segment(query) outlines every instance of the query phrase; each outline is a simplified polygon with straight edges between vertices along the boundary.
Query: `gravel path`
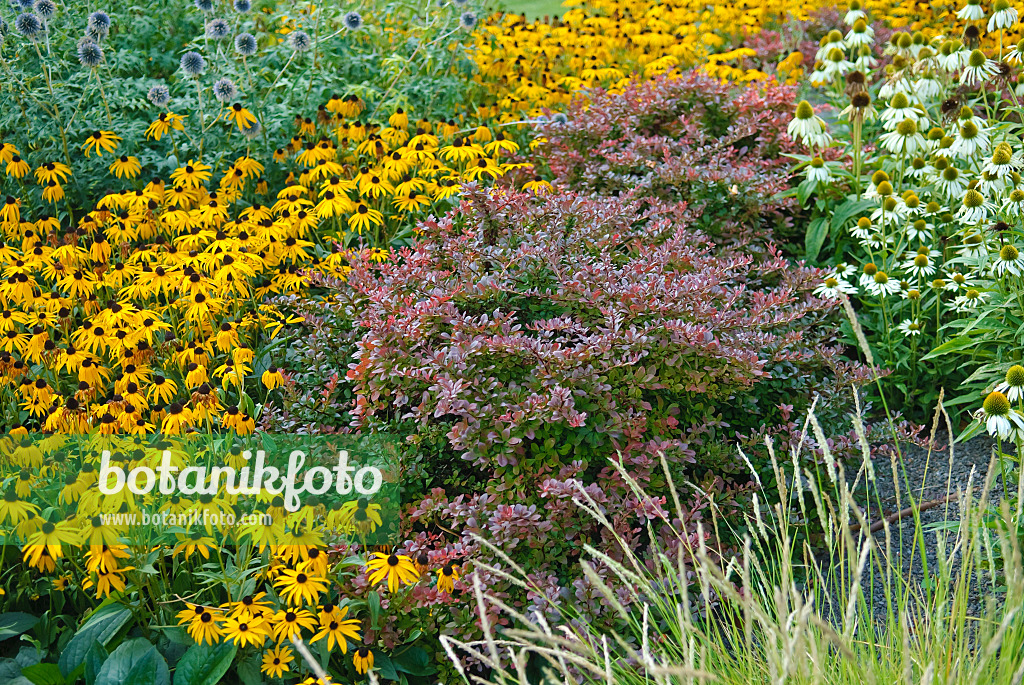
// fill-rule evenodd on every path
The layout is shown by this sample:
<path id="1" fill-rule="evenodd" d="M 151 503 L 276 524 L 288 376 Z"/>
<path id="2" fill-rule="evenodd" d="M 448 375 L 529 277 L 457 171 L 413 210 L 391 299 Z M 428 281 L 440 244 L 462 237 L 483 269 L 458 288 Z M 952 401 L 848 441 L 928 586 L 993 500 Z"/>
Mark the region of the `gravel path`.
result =
<path id="1" fill-rule="evenodd" d="M 911 446 L 904 451 L 906 482 L 897 463 L 899 483 L 895 483 L 890 462 L 877 459 L 874 465 L 882 511 L 880 516 L 873 496 L 867 518 L 871 523 L 908 506 L 907 481 L 918 503 L 943 497 L 948 493 L 955 495 L 959 489 L 964 491 L 970 479 L 974 492 L 979 491 L 989 469 L 993 443 L 987 436 L 980 436 L 962 444 L 954 445 L 954 458 L 951 466 L 948 449 L 932 453 L 929 461 L 926 450 Z M 918 589 L 924 576 L 919 554 L 915 553 L 914 517 L 910 515 L 890 525 L 893 564 L 902 567 L 904 578 L 910 578 Z M 927 532 L 930 524 L 959 520 L 959 507 L 955 498 L 947 505 L 940 505 L 921 513 L 921 519 Z M 888 599 L 875 566 L 876 579 L 871 598 L 877 620 L 885 622 Z M 936 533 L 930 530 L 925 536 L 929 568 L 933 569 L 937 562 Z M 983 594 L 976 585 L 972 590 L 968 613 L 977 616 L 983 605 Z M 989 501 L 998 500 L 1002 495 L 1001 481 L 997 476 Z M 883 553 L 886 547 L 885 532 L 880 530 L 873 535 Z M 948 445 L 948 436 L 942 434 L 935 436 L 941 444 Z M 862 582 L 865 588 L 871 587 L 869 574 L 865 572 Z"/>

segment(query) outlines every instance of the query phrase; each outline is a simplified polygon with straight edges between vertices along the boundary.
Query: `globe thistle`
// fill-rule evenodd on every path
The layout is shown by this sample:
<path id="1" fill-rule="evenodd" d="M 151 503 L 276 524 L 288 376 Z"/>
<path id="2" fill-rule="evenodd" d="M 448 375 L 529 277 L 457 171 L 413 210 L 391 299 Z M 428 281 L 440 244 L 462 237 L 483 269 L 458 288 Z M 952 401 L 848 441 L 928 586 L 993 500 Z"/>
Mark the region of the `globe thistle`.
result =
<path id="1" fill-rule="evenodd" d="M 299 53 L 307 51 L 312 46 L 312 40 L 308 34 L 301 30 L 297 30 L 288 34 L 288 40 L 289 44 L 294 51 Z"/>
<path id="2" fill-rule="evenodd" d="M 109 29 L 99 25 L 87 25 L 85 33 L 86 37 L 95 42 L 99 43 L 106 39 L 109 34 Z"/>
<path id="3" fill-rule="evenodd" d="M 363 25 L 363 21 L 361 15 L 356 11 L 349 11 L 343 18 L 344 25 L 350 30 L 355 31 L 361 29 Z"/>
<path id="4" fill-rule="evenodd" d="M 106 12 L 97 10 L 91 13 L 88 17 L 87 25 L 93 27 L 97 27 L 103 30 L 107 30 L 108 31 L 111 25 L 111 21 L 110 17 Z"/>
<path id="5" fill-rule="evenodd" d="M 235 38 L 235 48 L 236 52 L 244 57 L 252 56 L 257 52 L 258 46 L 257 39 L 251 33 L 240 33 Z"/>
<path id="6" fill-rule="evenodd" d="M 18 0 L 12 3 L 12 7 L 16 10 L 20 8 L 20 10 L 27 12 L 31 12 L 33 8 L 34 4 L 34 0 Z"/>
<path id="7" fill-rule="evenodd" d="M 211 13 L 214 9 L 214 0 L 193 0 L 194 6 L 202 12 L 207 13 Z"/>
<path id="8" fill-rule="evenodd" d="M 157 107 L 163 108 L 170 102 L 170 95 L 169 88 L 165 85 L 157 85 L 152 87 L 151 87 L 147 95 L 148 100 Z"/>
<path id="9" fill-rule="evenodd" d="M 568 123 L 568 118 L 566 114 L 562 113 L 555 113 L 551 119 L 551 123 L 555 125 L 564 125 Z"/>
<path id="10" fill-rule="evenodd" d="M 475 13 L 467 11 L 462 14 L 460 18 L 460 26 L 466 30 L 471 30 L 477 25 L 477 17 Z"/>
<path id="11" fill-rule="evenodd" d="M 49 21 L 56 13 L 57 7 L 53 0 L 36 0 L 34 4 L 35 13 L 45 21 Z"/>
<path id="12" fill-rule="evenodd" d="M 233 6 L 236 12 L 243 14 L 248 13 L 251 9 L 251 0 L 234 0 Z"/>
<path id="13" fill-rule="evenodd" d="M 463 6 L 467 4 L 468 0 L 453 0 L 454 3 L 458 6 Z"/>
<path id="14" fill-rule="evenodd" d="M 194 51 L 189 51 L 182 55 L 180 62 L 180 67 L 188 76 L 195 77 L 202 75 L 206 68 L 205 60 L 202 55 Z"/>
<path id="15" fill-rule="evenodd" d="M 236 85 L 228 78 L 222 78 L 214 83 L 213 88 L 214 95 L 217 100 L 225 104 L 235 99 L 238 93 Z"/>
<path id="16" fill-rule="evenodd" d="M 261 125 L 258 120 L 254 120 L 241 127 L 241 133 L 246 139 L 251 141 L 256 139 L 262 131 Z"/>
<path id="17" fill-rule="evenodd" d="M 79 61 L 84 67 L 90 68 L 94 68 L 103 62 L 103 52 L 101 47 L 96 43 L 86 37 L 81 40 L 77 47 L 77 53 Z"/>
<path id="18" fill-rule="evenodd" d="M 218 18 L 211 21 L 207 24 L 206 34 L 209 38 L 217 40 L 226 38 L 230 33 L 230 26 L 226 20 Z"/>
<path id="19" fill-rule="evenodd" d="M 15 29 L 22 35 L 31 40 L 35 38 L 39 34 L 42 29 L 42 22 L 35 14 L 27 13 L 23 13 L 18 15 L 15 21 Z"/>

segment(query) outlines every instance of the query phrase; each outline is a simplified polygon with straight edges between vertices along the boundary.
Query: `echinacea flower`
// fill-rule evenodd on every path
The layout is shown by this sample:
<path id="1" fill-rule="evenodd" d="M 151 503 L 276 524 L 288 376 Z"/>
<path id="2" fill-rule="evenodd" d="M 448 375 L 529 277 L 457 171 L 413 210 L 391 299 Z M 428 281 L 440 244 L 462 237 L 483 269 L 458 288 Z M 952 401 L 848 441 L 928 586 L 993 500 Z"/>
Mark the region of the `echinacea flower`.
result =
<path id="1" fill-rule="evenodd" d="M 967 4 L 955 13 L 958 19 L 970 21 L 976 21 L 984 18 L 985 14 L 981 6 L 981 0 L 967 0 Z"/>
<path id="2" fill-rule="evenodd" d="M 898 124 L 895 129 L 881 136 L 880 143 L 893 154 L 901 153 L 909 155 L 913 155 L 927 146 L 925 140 L 919 129 L 914 119 L 907 118 Z"/>
<path id="3" fill-rule="evenodd" d="M 1016 402 L 1020 400 L 1024 400 L 1024 366 L 1014 364 L 1007 370 L 1004 381 L 996 386 L 995 390 L 1005 394 L 1007 398 L 1010 402 Z"/>
<path id="4" fill-rule="evenodd" d="M 996 258 L 992 264 L 992 272 L 997 277 L 1007 274 L 1015 276 L 1020 276 L 1024 271 L 1024 259 L 1017 248 L 1011 244 L 1007 244 L 1002 246 Z"/>
<path id="5" fill-rule="evenodd" d="M 961 85 L 965 85 L 972 86 L 986 81 L 997 73 L 997 64 L 994 60 L 988 59 L 980 49 L 976 49 L 970 53 L 967 63 L 962 72 L 959 81 Z"/>
<path id="6" fill-rule="evenodd" d="M 848 6 L 848 10 L 844 18 L 844 23 L 851 26 L 859 20 L 865 19 L 867 15 L 862 9 L 862 6 L 859 0 L 850 0 Z"/>
<path id="7" fill-rule="evenodd" d="M 981 411 L 976 415 L 977 419 L 983 421 L 988 433 L 1001 439 L 1006 439 L 1012 436 L 1024 434 L 1024 417 L 1012 408 L 1006 395 L 999 391 L 994 390 L 985 397 Z"/>
<path id="8" fill-rule="evenodd" d="M 912 337 L 919 336 L 923 329 L 923 327 L 920 321 L 916 319 L 906 319 L 898 325 L 897 329 L 907 337 Z"/>
<path id="9" fill-rule="evenodd" d="M 1017 9 L 1010 4 L 1009 0 L 995 0 L 992 7 L 993 13 L 989 20 L 987 27 L 987 31 L 991 33 L 998 29 L 1010 29 L 1017 23 L 1018 17 Z"/>
<path id="10" fill-rule="evenodd" d="M 994 207 L 979 191 L 972 189 L 968 189 L 962 200 L 962 204 L 955 217 L 958 221 L 964 224 L 976 224 L 986 219 L 990 212 L 994 211 Z"/>

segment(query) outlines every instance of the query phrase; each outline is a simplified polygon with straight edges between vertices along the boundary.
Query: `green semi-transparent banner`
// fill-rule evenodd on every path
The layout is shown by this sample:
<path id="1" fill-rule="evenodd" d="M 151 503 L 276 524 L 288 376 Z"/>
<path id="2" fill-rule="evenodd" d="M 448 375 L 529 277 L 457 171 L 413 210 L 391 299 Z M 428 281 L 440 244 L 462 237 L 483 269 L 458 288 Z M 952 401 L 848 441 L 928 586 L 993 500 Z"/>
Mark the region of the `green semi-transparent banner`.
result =
<path id="1" fill-rule="evenodd" d="M 31 435 L 0 436 L 0 542 L 24 547 L 38 545 L 171 547 L 177 550 L 207 550 L 222 546 L 330 545 L 335 544 L 389 545 L 397 543 L 400 502 L 397 438 L 387 435 L 324 435 L 258 434 L 243 436 L 208 434 L 177 436 Z"/>

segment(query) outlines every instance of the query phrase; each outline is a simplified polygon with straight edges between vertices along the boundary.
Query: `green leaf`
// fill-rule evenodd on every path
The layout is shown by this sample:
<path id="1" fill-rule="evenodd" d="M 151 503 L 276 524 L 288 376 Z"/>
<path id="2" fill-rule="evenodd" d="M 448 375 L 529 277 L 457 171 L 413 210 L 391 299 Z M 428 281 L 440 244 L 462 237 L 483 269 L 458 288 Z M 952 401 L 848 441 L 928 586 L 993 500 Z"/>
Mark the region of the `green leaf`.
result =
<path id="1" fill-rule="evenodd" d="M 874 208 L 876 205 L 872 200 L 857 200 L 854 198 L 850 198 L 838 206 L 832 214 L 831 222 L 831 226 L 838 230 L 842 229 L 849 220 L 857 215 Z"/>
<path id="2" fill-rule="evenodd" d="M 433 667 L 428 653 L 420 647 L 413 645 L 406 647 L 398 647 L 391 656 L 391 660 L 396 670 L 416 676 L 423 676 L 430 675 L 436 672 L 436 668 Z"/>
<path id="3" fill-rule="evenodd" d="M 0 641 L 2 641 L 21 634 L 34 627 L 38 623 L 39 618 L 23 612 L 10 612 L 8 613 L 0 614 Z"/>
<path id="4" fill-rule="evenodd" d="M 155 646 L 143 638 L 136 638 L 124 642 L 113 651 L 104 663 L 97 676 L 95 685 L 170 685 L 170 672 L 166 662 Z"/>
<path id="5" fill-rule="evenodd" d="M 36 685 L 65 685 L 65 679 L 61 673 L 59 668 L 56 664 L 48 663 L 40 663 L 23 668 L 20 674 Z"/>
<path id="6" fill-rule="evenodd" d="M 62 674 L 66 677 L 85 662 L 86 656 L 94 642 L 98 642 L 105 647 L 125 624 L 131 619 L 131 611 L 116 604 L 102 606 L 79 628 L 60 656 L 58 663 Z"/>
<path id="7" fill-rule="evenodd" d="M 925 360 L 935 358 L 947 354 L 960 351 L 969 347 L 976 343 L 976 339 L 970 336 L 959 336 L 939 345 L 920 359 Z"/>
<path id="8" fill-rule="evenodd" d="M 819 217 L 811 222 L 808 227 L 805 237 L 805 257 L 808 263 L 812 263 L 816 261 L 819 252 L 829 231 L 829 222 L 827 218 Z"/>
<path id="9" fill-rule="evenodd" d="M 108 652 L 103 645 L 96 641 L 94 641 L 86 655 L 84 666 L 84 676 L 86 681 L 86 685 L 94 685 L 99 672 L 108 656 Z"/>
<path id="10" fill-rule="evenodd" d="M 805 206 L 808 199 L 817 187 L 818 183 L 810 179 L 806 179 L 798 185 L 796 193 L 798 201 L 801 207 Z"/>
<path id="11" fill-rule="evenodd" d="M 239 681 L 245 685 L 260 685 L 264 682 L 261 672 L 259 655 L 254 653 L 249 655 L 238 662 L 236 666 L 236 671 Z"/>
<path id="12" fill-rule="evenodd" d="M 236 643 L 222 642 L 216 645 L 195 645 L 188 650 L 177 664 L 173 681 L 174 685 L 216 685 L 230 667 L 238 650 Z"/>
<path id="13" fill-rule="evenodd" d="M 374 667 L 378 672 L 381 679 L 388 680 L 399 680 L 399 676 L 394 664 L 388 656 L 382 652 L 374 651 Z"/>
<path id="14" fill-rule="evenodd" d="M 371 591 L 368 595 L 367 599 L 371 622 L 371 629 L 376 630 L 380 630 L 381 602 L 379 593 L 375 591 Z"/>

